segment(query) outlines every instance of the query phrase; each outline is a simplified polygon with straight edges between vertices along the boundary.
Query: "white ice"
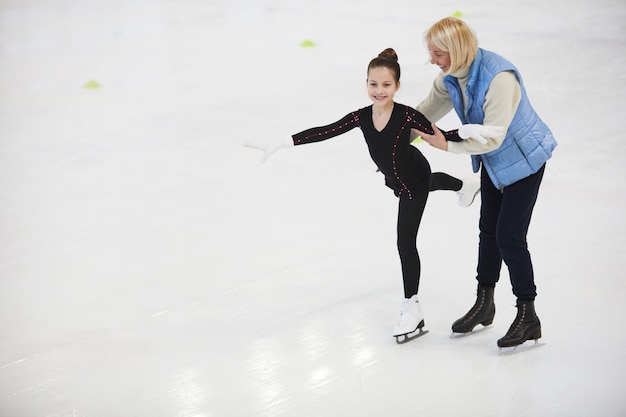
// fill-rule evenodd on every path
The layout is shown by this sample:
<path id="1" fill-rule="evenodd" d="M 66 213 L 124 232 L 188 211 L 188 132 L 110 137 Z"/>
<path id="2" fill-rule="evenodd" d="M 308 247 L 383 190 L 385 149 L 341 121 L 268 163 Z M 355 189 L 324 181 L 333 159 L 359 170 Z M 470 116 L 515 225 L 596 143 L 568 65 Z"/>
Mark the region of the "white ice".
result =
<path id="1" fill-rule="evenodd" d="M 626 159 L 624 101 L 626 94 L 626 3 L 622 0 L 545 1 L 283 0 L 3 0 L 0 4 L 0 417 L 95 417 L 446 416 L 620 417 L 626 415 L 623 380 L 626 375 Z M 397 101 L 415 106 L 429 90 L 438 68 L 428 64 L 421 36 L 431 23 L 460 10 L 486 48 L 502 53 L 520 68 L 533 104 L 560 142 L 547 168 L 529 236 L 539 294 L 536 303 L 543 329 L 542 346 L 506 356 L 495 346 L 516 315 L 506 266 L 496 292 L 497 314 L 493 325 L 475 335 L 451 340 L 449 327 L 474 301 L 479 204 L 460 209 L 452 192 L 431 194 L 418 240 L 423 266 L 420 296 L 429 334 L 401 346 L 390 336 L 402 299 L 399 262 L 395 248 L 396 199 L 375 170 L 358 129 L 335 140 L 280 152 L 261 165 L 259 152 L 241 146 L 247 136 L 272 139 L 331 122 L 369 103 L 364 85 L 367 62 L 387 46 L 397 49 L 403 73 Z M 420 145 L 434 169 L 462 177 L 471 174 L 469 158 Z M 453 113 L 440 123 L 443 128 L 459 127 Z M 101 88 L 82 88 L 93 79 Z"/>

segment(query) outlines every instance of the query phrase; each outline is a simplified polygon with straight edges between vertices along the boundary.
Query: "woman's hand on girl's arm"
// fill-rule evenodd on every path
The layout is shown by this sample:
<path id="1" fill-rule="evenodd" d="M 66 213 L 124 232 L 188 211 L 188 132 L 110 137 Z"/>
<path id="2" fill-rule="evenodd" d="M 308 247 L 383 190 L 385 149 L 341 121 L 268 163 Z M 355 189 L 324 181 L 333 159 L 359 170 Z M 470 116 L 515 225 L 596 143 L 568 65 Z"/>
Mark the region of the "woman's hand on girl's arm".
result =
<path id="1" fill-rule="evenodd" d="M 439 130 L 435 123 L 431 123 L 434 134 L 429 134 L 425 132 L 420 131 L 416 129 L 412 129 L 412 132 L 417 133 L 424 141 L 428 143 L 432 146 L 439 149 L 446 151 L 448 150 L 448 143 L 445 138 L 444 134 Z"/>

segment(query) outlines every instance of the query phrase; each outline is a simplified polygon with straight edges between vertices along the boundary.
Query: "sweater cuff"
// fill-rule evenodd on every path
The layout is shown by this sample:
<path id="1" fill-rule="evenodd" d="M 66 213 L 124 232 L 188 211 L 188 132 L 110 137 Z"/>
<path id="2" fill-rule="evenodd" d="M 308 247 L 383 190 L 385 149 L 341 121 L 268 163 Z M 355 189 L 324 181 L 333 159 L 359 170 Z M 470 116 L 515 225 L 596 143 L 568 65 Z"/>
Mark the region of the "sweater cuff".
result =
<path id="1" fill-rule="evenodd" d="M 461 141 L 457 142 L 458 141 L 448 141 L 448 147 L 447 152 L 458 154 L 459 154 L 466 153 L 462 151 Z"/>

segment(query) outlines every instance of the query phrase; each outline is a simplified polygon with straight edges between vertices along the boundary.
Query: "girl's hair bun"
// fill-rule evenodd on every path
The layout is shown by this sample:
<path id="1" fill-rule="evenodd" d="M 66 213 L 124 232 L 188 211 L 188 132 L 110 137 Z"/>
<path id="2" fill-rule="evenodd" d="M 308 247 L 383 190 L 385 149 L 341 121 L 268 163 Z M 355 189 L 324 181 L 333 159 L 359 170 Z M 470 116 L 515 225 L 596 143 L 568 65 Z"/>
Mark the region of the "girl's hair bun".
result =
<path id="1" fill-rule="evenodd" d="M 387 48 L 378 55 L 379 58 L 382 58 L 397 62 L 398 58 L 397 54 L 393 48 Z"/>

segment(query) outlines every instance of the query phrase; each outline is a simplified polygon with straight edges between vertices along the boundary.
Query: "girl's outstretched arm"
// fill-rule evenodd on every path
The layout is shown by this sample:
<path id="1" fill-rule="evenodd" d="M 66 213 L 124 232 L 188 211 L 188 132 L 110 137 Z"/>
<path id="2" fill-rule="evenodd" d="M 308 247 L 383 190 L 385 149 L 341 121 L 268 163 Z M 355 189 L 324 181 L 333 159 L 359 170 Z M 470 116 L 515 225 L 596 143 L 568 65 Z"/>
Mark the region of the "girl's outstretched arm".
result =
<path id="1" fill-rule="evenodd" d="M 294 144 L 298 145 L 322 141 L 338 136 L 360 126 L 360 118 L 361 110 L 356 111 L 348 114 L 341 119 L 329 125 L 311 128 L 295 134 L 293 136 Z"/>
<path id="2" fill-rule="evenodd" d="M 280 149 L 294 147 L 294 142 L 292 137 L 286 137 L 278 140 L 270 141 L 254 138 L 256 139 L 248 139 L 244 142 L 244 146 L 247 147 L 263 151 L 264 153 L 261 159 L 261 163 L 265 162 L 269 156 Z"/>
<path id="3" fill-rule="evenodd" d="M 263 151 L 264 153 L 261 159 L 262 164 L 266 161 L 269 156 L 280 149 L 292 147 L 298 145 L 322 141 L 339 135 L 347 132 L 360 125 L 360 116 L 361 110 L 348 114 L 338 121 L 329 125 L 307 129 L 292 136 L 275 140 L 267 140 L 255 138 L 246 140 L 243 146 Z"/>

